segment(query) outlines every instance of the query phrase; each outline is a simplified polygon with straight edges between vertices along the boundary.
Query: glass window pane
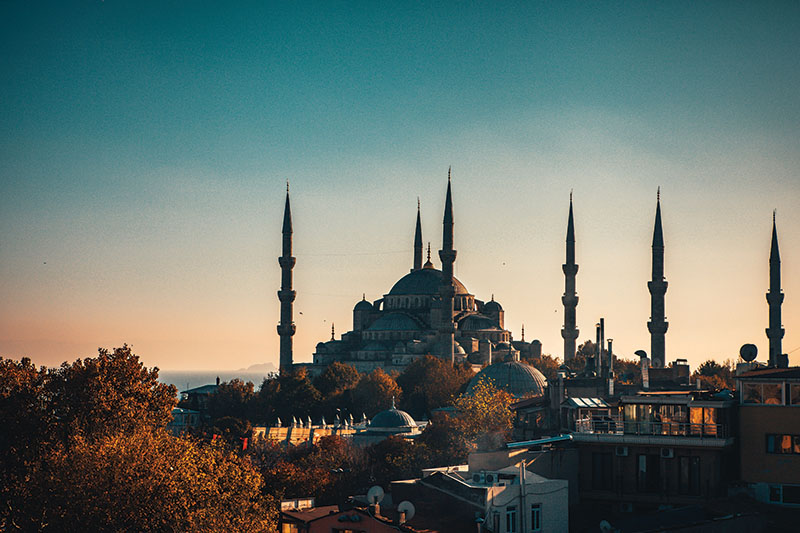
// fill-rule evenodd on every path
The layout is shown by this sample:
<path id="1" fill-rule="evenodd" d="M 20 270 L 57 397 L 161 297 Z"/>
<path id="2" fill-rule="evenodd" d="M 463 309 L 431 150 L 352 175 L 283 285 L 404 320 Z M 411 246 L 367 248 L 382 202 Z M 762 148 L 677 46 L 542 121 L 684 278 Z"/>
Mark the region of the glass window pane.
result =
<path id="1" fill-rule="evenodd" d="M 793 453 L 796 454 L 800 454 L 800 435 L 797 435 L 793 436 Z"/>
<path id="2" fill-rule="evenodd" d="M 774 405 L 779 405 L 783 404 L 782 391 L 782 384 L 763 384 L 763 400 L 765 404 Z"/>
<path id="3" fill-rule="evenodd" d="M 792 454 L 792 435 L 780 435 L 780 453 L 785 454 Z"/>
<path id="4" fill-rule="evenodd" d="M 800 384 L 791 384 L 790 389 L 791 405 L 796 405 L 800 406 Z"/>
<path id="5" fill-rule="evenodd" d="M 698 435 L 702 433 L 703 415 L 703 408 L 697 407 L 690 407 L 689 411 L 690 433 L 693 435 Z"/>
<path id="6" fill-rule="evenodd" d="M 776 436 L 771 434 L 767 434 L 769 435 L 766 435 L 766 452 L 769 453 L 775 453 L 775 438 Z"/>
<path id="7" fill-rule="evenodd" d="M 745 383 L 743 386 L 743 403 L 762 403 L 761 394 L 761 384 L 751 384 Z"/>

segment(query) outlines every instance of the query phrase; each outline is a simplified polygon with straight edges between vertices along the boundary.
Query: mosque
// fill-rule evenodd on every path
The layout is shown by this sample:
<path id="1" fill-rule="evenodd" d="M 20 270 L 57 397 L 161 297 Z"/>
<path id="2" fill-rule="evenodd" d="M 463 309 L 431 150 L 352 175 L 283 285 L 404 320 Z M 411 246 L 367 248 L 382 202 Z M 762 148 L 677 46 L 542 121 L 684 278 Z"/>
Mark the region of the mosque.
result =
<path id="1" fill-rule="evenodd" d="M 538 358 L 541 354 L 541 343 L 537 340 L 525 342 L 523 329 L 522 340 L 513 340 L 511 332 L 504 328 L 504 309 L 493 297 L 487 301 L 476 298 L 452 273 L 456 252 L 453 248 L 453 209 L 449 173 L 443 223 L 443 246 L 439 253 L 441 269 L 434 267 L 428 243 L 427 259 L 423 265 L 423 244 L 419 204 L 417 211 L 412 268 L 380 298 L 370 302 L 364 297 L 354 305 L 352 329 L 336 340 L 332 331 L 331 339 L 317 343 L 312 363 L 292 363 L 291 338 L 295 327 L 291 320 L 291 304 L 295 296 L 291 286 L 291 268 L 295 265 L 291 253 L 292 226 L 288 189 L 286 199 L 283 229 L 284 254 L 279 260 L 282 270 L 282 286 L 279 296 L 281 303 L 281 324 L 277 327 L 281 338 L 281 368 L 305 366 L 312 375 L 320 374 L 330 363 L 336 361 L 349 363 L 362 373 L 378 369 L 401 372 L 416 359 L 430 354 L 454 362 L 467 362 L 481 366 L 497 361 L 517 361 L 522 358 Z"/>

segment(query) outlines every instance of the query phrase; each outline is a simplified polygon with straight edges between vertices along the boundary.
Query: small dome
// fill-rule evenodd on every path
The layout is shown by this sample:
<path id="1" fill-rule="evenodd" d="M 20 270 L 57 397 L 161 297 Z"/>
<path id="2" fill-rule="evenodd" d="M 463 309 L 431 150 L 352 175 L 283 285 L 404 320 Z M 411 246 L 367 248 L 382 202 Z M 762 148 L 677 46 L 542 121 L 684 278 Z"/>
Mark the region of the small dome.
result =
<path id="1" fill-rule="evenodd" d="M 357 303 L 354 307 L 354 311 L 364 311 L 371 312 L 373 309 L 373 305 L 369 302 L 364 299 L 363 299 Z"/>
<path id="2" fill-rule="evenodd" d="M 376 320 L 369 326 L 368 330 L 373 331 L 416 331 L 421 329 L 420 324 L 410 316 L 404 313 L 398 312 L 392 312 L 381 317 Z"/>
<path id="3" fill-rule="evenodd" d="M 438 295 L 442 281 L 442 272 L 434 268 L 424 268 L 422 269 L 413 271 L 401 278 L 392 288 L 389 293 L 391 295 Z M 468 292 L 464 285 L 454 277 L 455 295 L 466 295 Z"/>
<path id="4" fill-rule="evenodd" d="M 391 409 L 380 412 L 374 416 L 369 425 L 370 428 L 414 428 L 418 426 L 411 415 L 404 411 L 393 408 Z"/>
<path id="5" fill-rule="evenodd" d="M 515 397 L 519 398 L 544 395 L 547 384 L 545 376 L 538 370 L 532 366 L 521 362 L 513 361 L 507 362 L 495 363 L 483 369 L 471 380 L 467 390 L 469 394 L 481 378 L 490 378 L 496 388 L 505 390 Z"/>
<path id="6" fill-rule="evenodd" d="M 483 308 L 483 312 L 489 314 L 496 313 L 504 310 L 501 305 L 493 299 L 492 300 L 484 304 Z"/>

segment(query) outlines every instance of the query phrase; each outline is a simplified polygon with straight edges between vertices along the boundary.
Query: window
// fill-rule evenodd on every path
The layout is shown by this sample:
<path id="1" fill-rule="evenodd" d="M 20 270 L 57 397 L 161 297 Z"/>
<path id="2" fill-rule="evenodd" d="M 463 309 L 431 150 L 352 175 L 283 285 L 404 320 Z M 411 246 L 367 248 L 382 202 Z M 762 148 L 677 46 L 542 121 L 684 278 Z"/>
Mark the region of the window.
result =
<path id="1" fill-rule="evenodd" d="M 790 384 L 790 401 L 791 405 L 800 406 L 800 384 Z"/>
<path id="2" fill-rule="evenodd" d="M 773 454 L 789 454 L 800 455 L 800 435 L 780 434 L 766 434 L 766 445 L 765 447 L 766 453 Z"/>
<path id="3" fill-rule="evenodd" d="M 755 384 L 745 383 L 743 386 L 742 393 L 743 403 L 750 404 L 756 403 L 754 404 L 762 403 L 761 396 L 761 388 L 760 384 Z"/>
<path id="4" fill-rule="evenodd" d="M 506 533 L 517 533 L 516 524 L 516 506 L 510 506 L 506 508 Z"/>
<path id="5" fill-rule="evenodd" d="M 783 397 L 782 384 L 762 384 L 763 396 L 763 403 L 771 405 L 783 405 Z"/>
<path id="6" fill-rule="evenodd" d="M 532 504 L 531 509 L 531 532 L 541 532 L 541 504 Z"/>
<path id="7" fill-rule="evenodd" d="M 638 457 L 637 490 L 644 492 L 656 492 L 659 490 L 660 478 L 660 459 L 659 455 L 651 454 L 640 454 Z"/>

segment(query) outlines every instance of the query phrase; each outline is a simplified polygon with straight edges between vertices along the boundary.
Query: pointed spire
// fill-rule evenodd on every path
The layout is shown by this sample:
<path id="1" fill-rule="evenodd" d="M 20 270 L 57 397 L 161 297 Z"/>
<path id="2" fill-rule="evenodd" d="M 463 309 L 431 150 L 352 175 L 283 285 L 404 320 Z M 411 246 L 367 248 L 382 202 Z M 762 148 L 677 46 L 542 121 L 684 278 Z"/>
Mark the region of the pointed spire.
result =
<path id="1" fill-rule="evenodd" d="M 443 250 L 453 250 L 453 226 L 454 222 L 453 217 L 453 212 L 451 188 L 451 172 L 449 167 L 448 172 L 448 181 L 445 204 L 443 223 L 444 226 L 443 231 Z"/>
<path id="2" fill-rule="evenodd" d="M 285 234 L 292 234 L 292 226 L 291 213 L 289 191 L 289 183 L 287 179 L 287 184 L 285 205 L 283 225 L 282 232 Z"/>
<path id="3" fill-rule="evenodd" d="M 777 211 L 773 210 L 773 221 L 772 236 L 770 256 L 770 262 L 775 261 L 780 261 L 777 233 L 776 224 L 776 212 Z"/>
<path id="4" fill-rule="evenodd" d="M 568 218 L 568 224 L 566 242 L 571 243 L 575 243 L 574 225 L 573 212 L 573 208 L 572 191 L 570 191 L 569 213 Z"/>
<path id="5" fill-rule="evenodd" d="M 422 268 L 422 249 L 423 245 L 421 225 L 420 205 L 419 196 L 418 199 L 418 207 L 417 212 L 414 245 L 414 262 L 412 271 L 418 270 Z"/>
<path id="6" fill-rule="evenodd" d="M 663 248 L 664 246 L 661 217 L 660 202 L 660 186 L 657 193 L 657 206 L 655 220 L 653 239 L 652 246 L 657 247 Z"/>

